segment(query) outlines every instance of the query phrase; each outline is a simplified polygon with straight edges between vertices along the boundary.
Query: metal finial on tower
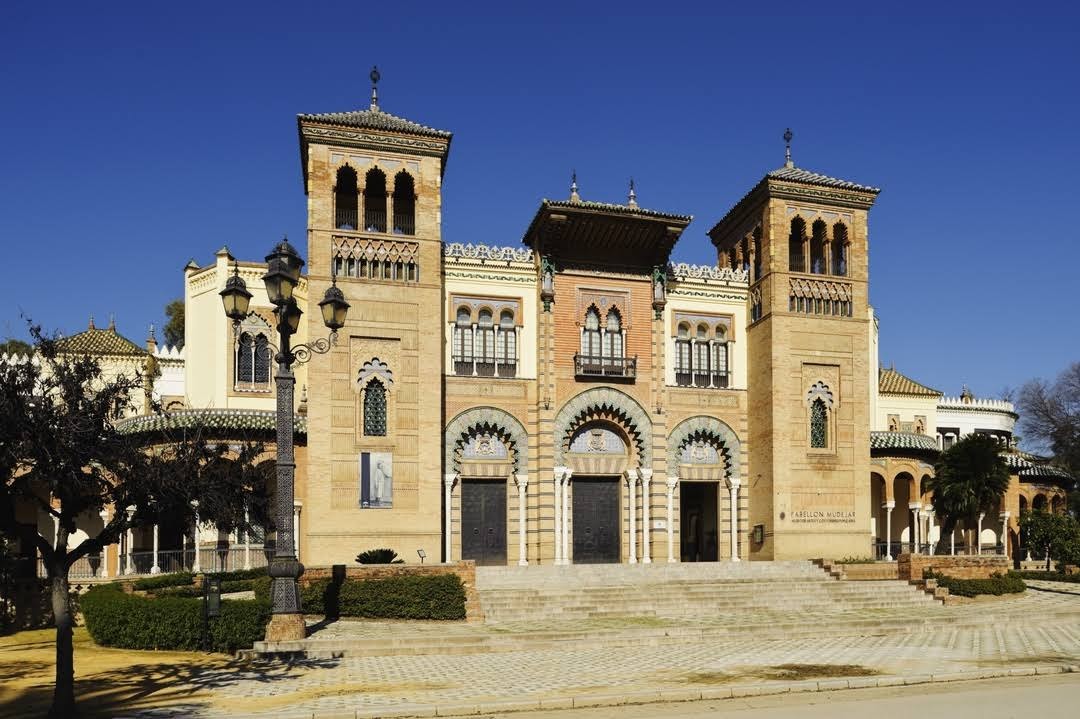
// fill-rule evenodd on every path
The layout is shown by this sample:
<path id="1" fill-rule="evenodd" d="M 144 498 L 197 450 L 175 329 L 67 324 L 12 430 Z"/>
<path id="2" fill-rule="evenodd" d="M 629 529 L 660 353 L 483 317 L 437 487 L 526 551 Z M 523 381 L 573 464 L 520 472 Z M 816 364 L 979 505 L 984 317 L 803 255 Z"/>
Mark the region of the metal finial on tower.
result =
<path id="1" fill-rule="evenodd" d="M 633 207 L 639 207 L 636 199 L 635 184 L 633 179 L 631 176 L 629 184 L 628 206 Z"/>
<path id="2" fill-rule="evenodd" d="M 787 128 L 783 136 L 783 138 L 786 144 L 785 157 L 785 167 L 789 168 L 794 167 L 791 154 L 791 141 L 793 137 L 793 134 L 790 128 Z"/>
<path id="3" fill-rule="evenodd" d="M 372 83 L 371 102 L 370 110 L 378 110 L 378 104 L 377 85 L 381 77 L 377 66 L 373 66 L 369 76 Z"/>
<path id="4" fill-rule="evenodd" d="M 95 326 L 93 314 L 90 314 L 89 318 L 88 329 L 93 330 L 97 328 Z"/>
<path id="5" fill-rule="evenodd" d="M 572 180 L 570 188 L 571 192 L 570 197 L 571 202 L 580 202 L 580 197 L 578 191 L 578 187 L 576 173 L 576 169 L 572 171 Z"/>
<path id="6" fill-rule="evenodd" d="M 109 318 L 109 322 L 108 329 L 111 331 L 116 332 L 115 317 L 113 313 L 110 313 Z"/>

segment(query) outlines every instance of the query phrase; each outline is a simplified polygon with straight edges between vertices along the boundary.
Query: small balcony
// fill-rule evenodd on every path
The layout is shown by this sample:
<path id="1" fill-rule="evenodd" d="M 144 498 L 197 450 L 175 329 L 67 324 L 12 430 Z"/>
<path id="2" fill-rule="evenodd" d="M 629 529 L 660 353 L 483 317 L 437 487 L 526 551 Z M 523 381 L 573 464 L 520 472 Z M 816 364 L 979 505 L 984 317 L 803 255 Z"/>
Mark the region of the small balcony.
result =
<path id="1" fill-rule="evenodd" d="M 723 389 L 729 387 L 730 376 L 728 372 L 710 371 L 699 371 L 676 367 L 676 385 L 682 387 L 717 388 Z"/>
<path id="2" fill-rule="evenodd" d="M 636 375 L 636 363 L 637 357 L 612 357 L 575 354 L 575 377 L 618 379 L 634 379 Z"/>

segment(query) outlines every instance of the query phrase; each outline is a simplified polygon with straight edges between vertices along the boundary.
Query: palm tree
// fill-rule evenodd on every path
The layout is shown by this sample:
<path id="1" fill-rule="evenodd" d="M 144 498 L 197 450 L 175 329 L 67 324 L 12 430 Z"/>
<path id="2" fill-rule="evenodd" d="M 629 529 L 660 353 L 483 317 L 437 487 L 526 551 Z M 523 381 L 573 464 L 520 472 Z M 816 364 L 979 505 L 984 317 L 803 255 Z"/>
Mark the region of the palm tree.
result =
<path id="1" fill-rule="evenodd" d="M 929 483 L 935 513 L 942 521 L 941 541 L 950 536 L 959 522 L 963 522 L 965 528 L 977 525 L 980 515 L 995 511 L 999 506 L 1009 486 L 1010 478 L 1008 469 L 1000 453 L 1000 446 L 995 439 L 987 435 L 973 434 L 963 438 L 941 454 L 935 465 L 935 476 Z"/>

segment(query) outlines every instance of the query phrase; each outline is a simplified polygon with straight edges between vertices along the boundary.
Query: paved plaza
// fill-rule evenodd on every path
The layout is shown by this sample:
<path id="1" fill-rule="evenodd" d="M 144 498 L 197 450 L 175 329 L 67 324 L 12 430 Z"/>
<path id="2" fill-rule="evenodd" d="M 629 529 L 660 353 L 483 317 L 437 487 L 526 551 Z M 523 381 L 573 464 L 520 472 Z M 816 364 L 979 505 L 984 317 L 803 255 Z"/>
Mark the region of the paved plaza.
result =
<path id="1" fill-rule="evenodd" d="M 717 638 L 704 641 L 673 637 L 666 642 L 642 646 L 567 642 L 563 647 L 480 653 L 328 657 L 303 659 L 288 663 L 261 661 L 244 665 L 234 674 L 213 676 L 213 704 L 188 704 L 145 712 L 135 716 L 235 717 L 239 716 L 312 717 L 501 713 L 519 710 L 690 699 L 719 699 L 765 693 L 884 686 L 1008 675 L 1080 671 L 1080 601 L 1068 586 L 1064 592 L 1029 591 L 1024 597 L 984 602 L 984 606 L 934 607 L 935 621 L 931 629 L 907 632 L 887 631 L 872 635 L 839 634 L 813 616 L 803 617 L 816 631 L 793 638 L 749 639 L 745 637 Z M 401 637 L 412 631 L 439 631 L 439 625 L 339 622 L 327 629 L 342 639 L 354 630 L 359 637 L 385 632 Z M 449 634 L 507 631 L 494 627 L 442 626 Z M 963 624 L 974 615 L 994 615 L 1008 620 L 980 626 Z"/>

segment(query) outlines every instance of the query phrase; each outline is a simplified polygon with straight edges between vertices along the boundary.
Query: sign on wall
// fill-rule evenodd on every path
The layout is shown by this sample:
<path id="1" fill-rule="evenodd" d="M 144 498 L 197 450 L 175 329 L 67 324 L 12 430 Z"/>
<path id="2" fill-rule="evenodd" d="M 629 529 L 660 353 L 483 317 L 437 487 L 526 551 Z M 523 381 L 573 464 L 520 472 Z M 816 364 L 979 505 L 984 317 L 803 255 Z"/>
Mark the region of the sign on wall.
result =
<path id="1" fill-rule="evenodd" d="M 392 508 L 392 453 L 386 452 L 362 452 L 359 456 L 359 487 L 360 491 L 359 504 L 361 508 Z"/>

